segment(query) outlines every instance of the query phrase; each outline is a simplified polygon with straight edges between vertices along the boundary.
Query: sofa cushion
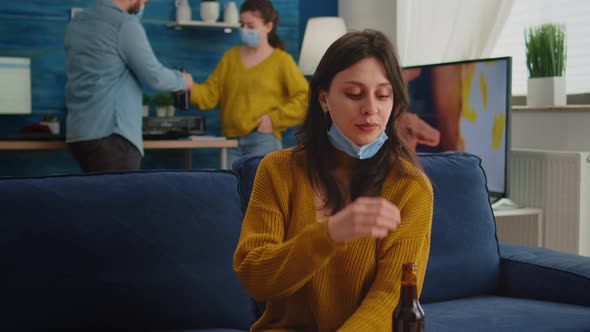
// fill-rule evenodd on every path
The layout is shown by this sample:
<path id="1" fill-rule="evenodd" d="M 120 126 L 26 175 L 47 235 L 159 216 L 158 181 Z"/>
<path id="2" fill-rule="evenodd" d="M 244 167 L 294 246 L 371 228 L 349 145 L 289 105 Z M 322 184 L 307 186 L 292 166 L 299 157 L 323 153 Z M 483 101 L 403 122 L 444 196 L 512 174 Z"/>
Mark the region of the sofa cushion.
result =
<path id="1" fill-rule="evenodd" d="M 435 199 L 430 254 L 421 301 L 425 303 L 435 301 L 492 293 L 497 290 L 499 277 L 499 256 L 494 219 L 489 200 L 485 175 L 479 158 L 471 154 L 455 152 L 424 154 L 419 155 L 424 170 L 432 182 Z M 251 192 L 257 167 L 263 156 L 252 155 L 239 158 L 233 166 L 240 179 L 240 190 L 245 209 Z"/>
<path id="2" fill-rule="evenodd" d="M 501 295 L 575 304 L 590 306 L 590 257 L 577 255 L 543 248 L 531 247 L 519 244 L 507 243 L 500 243 L 501 267 L 500 285 Z"/>
<path id="3" fill-rule="evenodd" d="M 494 216 L 489 201 L 485 175 L 479 158 L 471 154 L 456 152 L 420 154 L 420 160 L 425 171 L 433 184 L 434 198 L 434 208 L 430 254 L 421 299 L 422 303 L 441 301 L 449 299 L 495 293 L 499 285 L 500 263 Z"/>
<path id="4" fill-rule="evenodd" d="M 4 303 L 2 327 L 87 330 L 91 327 L 104 330 L 117 328 L 162 330 L 212 328 L 231 328 L 247 330 L 253 321 L 251 300 L 232 269 L 232 257 L 240 234 L 242 215 L 237 178 L 232 171 L 164 171 L 111 174 L 62 176 L 42 178 L 0 180 L 0 209 L 2 216 L 0 227 L 0 261 L 3 267 L 0 277 L 0 292 Z"/>
<path id="5" fill-rule="evenodd" d="M 590 307 L 525 299 L 489 296 L 483 296 L 435 303 L 423 305 L 425 316 L 425 330 L 429 331 L 444 332 L 467 331 L 490 332 L 504 331 L 508 332 L 579 331 L 590 331 Z"/>

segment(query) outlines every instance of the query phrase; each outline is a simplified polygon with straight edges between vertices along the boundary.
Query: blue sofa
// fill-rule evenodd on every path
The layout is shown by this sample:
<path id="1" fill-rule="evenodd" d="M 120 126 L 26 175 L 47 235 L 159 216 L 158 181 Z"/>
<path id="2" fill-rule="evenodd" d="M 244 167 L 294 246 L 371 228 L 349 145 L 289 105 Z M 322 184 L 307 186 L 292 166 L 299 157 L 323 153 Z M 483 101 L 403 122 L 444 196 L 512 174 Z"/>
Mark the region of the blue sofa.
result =
<path id="1" fill-rule="evenodd" d="M 0 330 L 5 331 L 19 330 L 140 331 L 246 331 L 254 321 L 258 306 L 250 298 L 232 270 L 232 255 L 239 237 L 241 222 L 260 157 L 253 156 L 237 160 L 233 171 L 166 171 L 55 176 L 40 178 L 0 179 L 0 261 L 2 268 L 0 275 Z M 459 153 L 420 156 L 425 171 L 434 183 L 435 199 L 431 252 L 421 299 L 426 315 L 426 329 L 433 331 L 590 331 L 590 258 L 516 245 L 498 244 L 483 172 L 476 157 Z"/>

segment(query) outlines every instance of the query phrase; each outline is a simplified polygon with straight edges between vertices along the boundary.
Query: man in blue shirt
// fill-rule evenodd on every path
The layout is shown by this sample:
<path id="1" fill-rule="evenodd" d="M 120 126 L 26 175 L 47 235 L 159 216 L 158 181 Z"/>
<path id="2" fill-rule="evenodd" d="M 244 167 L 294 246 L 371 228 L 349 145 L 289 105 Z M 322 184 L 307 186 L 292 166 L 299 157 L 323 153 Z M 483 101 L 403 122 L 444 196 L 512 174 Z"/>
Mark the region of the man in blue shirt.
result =
<path id="1" fill-rule="evenodd" d="M 192 76 L 188 74 L 166 68 L 157 60 L 149 43 L 144 29 L 139 20 L 144 6 L 149 0 L 96 0 L 91 7 L 77 14 L 66 29 L 64 45 L 66 54 L 66 80 L 65 92 L 67 111 L 67 128 L 66 139 L 70 151 L 85 172 L 93 172 L 139 170 L 143 153 L 142 124 L 142 104 L 143 84 L 160 91 L 173 91 L 188 90 L 193 84 Z"/>

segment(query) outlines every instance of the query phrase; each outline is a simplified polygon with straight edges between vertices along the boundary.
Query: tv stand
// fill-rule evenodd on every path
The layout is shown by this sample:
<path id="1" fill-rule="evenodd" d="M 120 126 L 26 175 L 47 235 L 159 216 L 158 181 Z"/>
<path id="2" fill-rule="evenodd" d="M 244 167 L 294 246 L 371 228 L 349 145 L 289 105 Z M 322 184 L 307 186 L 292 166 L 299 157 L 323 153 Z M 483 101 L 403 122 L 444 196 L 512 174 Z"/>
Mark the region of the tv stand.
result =
<path id="1" fill-rule="evenodd" d="M 504 210 L 517 209 L 520 207 L 515 202 L 510 199 L 506 198 L 500 198 L 492 203 L 491 205 L 493 210 Z"/>

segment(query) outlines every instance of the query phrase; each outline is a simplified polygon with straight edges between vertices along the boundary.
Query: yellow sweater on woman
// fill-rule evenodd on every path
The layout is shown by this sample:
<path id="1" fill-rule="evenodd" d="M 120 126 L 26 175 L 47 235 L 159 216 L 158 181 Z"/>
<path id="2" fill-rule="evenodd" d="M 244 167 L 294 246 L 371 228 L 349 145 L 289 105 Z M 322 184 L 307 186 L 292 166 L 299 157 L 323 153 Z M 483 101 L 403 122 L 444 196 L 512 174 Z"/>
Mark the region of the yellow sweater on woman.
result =
<path id="1" fill-rule="evenodd" d="M 234 257 L 234 269 L 252 297 L 267 302 L 266 310 L 260 320 L 253 325 L 252 331 L 391 331 L 393 311 L 399 300 L 402 264 L 408 262 L 418 262 L 418 292 L 421 292 L 429 251 L 433 204 L 432 186 L 423 173 L 408 163 L 403 163 L 410 174 L 402 176 L 392 172 L 384 182 L 381 196 L 394 203 L 401 210 L 401 225 L 382 240 L 366 237 L 339 244 L 329 239 L 327 223 L 317 220 L 314 202 L 315 195 L 300 152 L 293 160 L 291 150 L 280 150 L 267 155 L 258 168 L 252 194 L 242 227 L 241 235 Z"/>
<path id="2" fill-rule="evenodd" d="M 223 137 L 242 137 L 254 131 L 258 125 L 258 119 L 265 114 L 270 114 L 273 124 L 273 134 L 281 140 L 281 132 L 289 127 L 297 125 L 303 120 L 306 111 L 308 90 L 308 83 L 289 54 L 280 49 L 275 49 L 271 55 L 260 63 L 247 69 L 243 64 L 239 46 L 230 49 L 224 55 L 213 72 L 203 84 L 194 84 L 191 97 L 191 103 L 204 110 L 214 108 L 219 103 L 221 107 L 220 117 Z"/>

